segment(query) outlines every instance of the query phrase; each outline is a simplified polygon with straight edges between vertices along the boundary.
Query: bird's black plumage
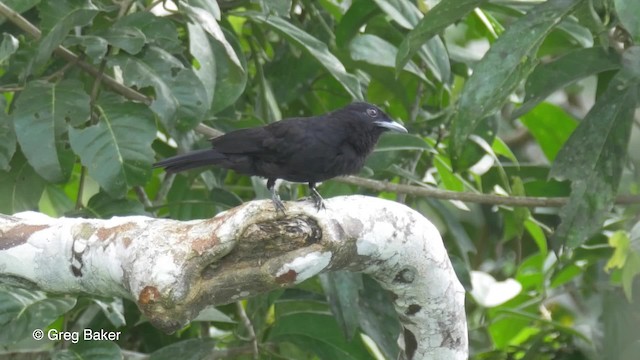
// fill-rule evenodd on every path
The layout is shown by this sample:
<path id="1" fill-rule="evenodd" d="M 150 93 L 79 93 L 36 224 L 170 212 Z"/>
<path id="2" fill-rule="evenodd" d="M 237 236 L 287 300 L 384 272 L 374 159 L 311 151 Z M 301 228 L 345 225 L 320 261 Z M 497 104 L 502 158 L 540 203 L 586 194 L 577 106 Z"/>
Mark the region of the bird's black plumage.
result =
<path id="1" fill-rule="evenodd" d="M 275 181 L 279 179 L 307 183 L 318 208 L 323 206 L 322 199 L 315 189 L 315 184 L 337 176 L 357 173 L 362 168 L 367 157 L 372 151 L 382 133 L 388 130 L 406 132 L 404 127 L 390 119 L 385 113 L 375 106 L 367 103 L 357 102 L 323 115 L 304 118 L 289 118 L 260 127 L 237 130 L 211 140 L 212 148 L 196 151 L 162 160 L 156 163 L 153 167 L 164 167 L 167 172 L 178 172 L 199 167 L 212 165 L 234 170 L 239 173 L 267 178 L 267 186 L 272 193 L 274 203 L 278 211 L 284 211 L 284 207 L 274 189 Z"/>

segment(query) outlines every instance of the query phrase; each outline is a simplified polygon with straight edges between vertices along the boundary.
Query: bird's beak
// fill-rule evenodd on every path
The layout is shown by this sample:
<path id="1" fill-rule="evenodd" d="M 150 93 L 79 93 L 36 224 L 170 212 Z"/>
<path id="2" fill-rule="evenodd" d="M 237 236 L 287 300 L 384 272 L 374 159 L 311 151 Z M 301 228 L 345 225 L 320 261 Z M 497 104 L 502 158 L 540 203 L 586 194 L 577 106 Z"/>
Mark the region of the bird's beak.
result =
<path id="1" fill-rule="evenodd" d="M 405 127 L 398 123 L 393 121 L 376 121 L 374 122 L 377 126 L 393 131 L 403 133 L 408 133 L 407 129 Z"/>

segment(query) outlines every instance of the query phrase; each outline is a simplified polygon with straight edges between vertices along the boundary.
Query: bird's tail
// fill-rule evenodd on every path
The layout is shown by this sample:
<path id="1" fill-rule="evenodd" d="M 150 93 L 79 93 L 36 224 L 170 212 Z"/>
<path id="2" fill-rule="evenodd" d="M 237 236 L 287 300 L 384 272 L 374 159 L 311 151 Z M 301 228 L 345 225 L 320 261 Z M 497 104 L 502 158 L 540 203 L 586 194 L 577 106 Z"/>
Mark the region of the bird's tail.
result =
<path id="1" fill-rule="evenodd" d="M 195 151 L 185 154 L 176 156 L 165 159 L 153 164 L 153 167 L 164 167 L 167 172 L 174 173 L 205 166 L 211 165 L 215 165 L 226 159 L 225 155 L 213 149 L 206 149 Z"/>

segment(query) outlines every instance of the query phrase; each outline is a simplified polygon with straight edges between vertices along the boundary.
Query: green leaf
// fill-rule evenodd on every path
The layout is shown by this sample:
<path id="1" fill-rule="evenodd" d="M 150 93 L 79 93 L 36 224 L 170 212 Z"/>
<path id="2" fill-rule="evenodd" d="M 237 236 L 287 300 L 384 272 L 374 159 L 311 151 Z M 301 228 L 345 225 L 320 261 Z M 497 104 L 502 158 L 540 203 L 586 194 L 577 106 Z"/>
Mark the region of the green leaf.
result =
<path id="1" fill-rule="evenodd" d="M 519 163 L 515 155 L 504 141 L 499 137 L 495 137 L 491 146 L 491 148 L 496 155 L 500 155 L 506 157 L 512 162 L 517 165 Z"/>
<path id="2" fill-rule="evenodd" d="M 140 30 L 144 35 L 147 43 L 161 48 L 171 53 L 182 53 L 182 47 L 181 42 L 178 37 L 178 32 L 175 24 L 166 18 L 155 16 L 149 12 L 143 11 L 139 11 L 125 16 L 119 19 L 114 23 L 113 27 L 118 28 L 134 28 Z"/>
<path id="3" fill-rule="evenodd" d="M 30 82 L 15 102 L 15 108 L 12 115 L 16 136 L 21 148 L 29 162 L 40 176 L 50 182 L 63 182 L 68 178 L 74 159 L 72 153 L 66 147 L 66 143 L 61 136 L 66 133 L 68 123 L 75 125 L 81 124 L 89 119 L 89 96 L 84 92 L 82 83 L 75 80 L 65 80 L 57 84 L 41 81 Z"/>
<path id="4" fill-rule="evenodd" d="M 178 100 L 172 92 L 171 87 L 166 78 L 168 74 L 161 73 L 171 66 L 168 64 L 161 69 L 156 69 L 141 59 L 121 54 L 110 59 L 108 64 L 112 66 L 119 66 L 122 70 L 124 82 L 125 86 L 134 86 L 141 88 L 152 86 L 155 91 L 155 98 L 150 107 L 158 116 L 166 126 L 172 127 L 179 104 Z M 156 64 L 164 60 L 171 61 L 174 59 L 157 59 Z"/>
<path id="5" fill-rule="evenodd" d="M 302 349 L 313 353 L 322 359 L 337 359 L 352 360 L 369 358 L 369 356 L 361 341 L 357 338 L 350 342 L 346 341 L 335 320 L 332 316 L 325 314 L 299 311 L 297 312 L 292 312 L 278 318 L 269 335 L 269 339 L 277 341 L 287 341 L 295 344 Z"/>
<path id="6" fill-rule="evenodd" d="M 581 0 L 549 0 L 534 7 L 524 16 L 512 24 L 493 45 L 475 67 L 473 73 L 466 82 L 457 105 L 457 113 L 451 125 L 451 143 L 450 150 L 453 166 L 459 161 L 465 141 L 482 120 L 498 110 L 512 92 L 531 71 L 536 63 L 535 57 L 538 48 L 547 35 L 559 24 L 563 17 L 569 14 L 579 4 Z"/>
<path id="7" fill-rule="evenodd" d="M 129 26 L 111 26 L 106 32 L 99 34 L 102 37 L 112 46 L 122 49 L 130 54 L 134 55 L 140 52 L 147 41 L 144 34 L 140 29 Z"/>
<path id="8" fill-rule="evenodd" d="M 614 232 L 610 237 L 609 235 L 608 244 L 614 249 L 614 253 L 610 257 L 605 266 L 605 270 L 608 271 L 614 268 L 623 268 L 627 260 L 627 256 L 629 255 L 630 251 L 630 239 L 626 232 L 621 230 Z"/>
<path id="9" fill-rule="evenodd" d="M 334 77 L 353 98 L 359 100 L 363 100 L 362 91 L 358 79 L 347 72 L 344 66 L 329 50 L 326 44 L 283 19 L 275 16 L 268 16 L 254 12 L 246 12 L 241 14 L 256 22 L 267 25 L 280 33 L 308 52 L 312 56 L 323 66 L 328 70 L 330 74 Z"/>
<path id="10" fill-rule="evenodd" d="M 335 29 L 336 44 L 341 48 L 346 47 L 353 37 L 359 33 L 360 29 L 372 15 L 379 11 L 373 4 L 371 0 L 354 1 L 351 6 L 347 10 L 338 24 Z"/>
<path id="11" fill-rule="evenodd" d="M 103 59 L 107 52 L 109 43 L 103 38 L 98 36 L 92 35 L 84 35 L 78 36 L 72 35 L 65 38 L 64 45 L 67 47 L 78 45 L 82 46 L 85 50 L 83 51 L 88 57 L 92 59 L 94 63 L 99 63 Z"/>
<path id="12" fill-rule="evenodd" d="M 35 57 L 34 62 L 36 68 L 40 67 L 47 61 L 48 61 L 52 53 L 64 40 L 67 35 L 74 27 L 87 25 L 99 12 L 90 2 L 85 2 L 83 7 L 75 8 L 58 21 L 56 23 L 51 30 L 41 39 L 39 48 Z"/>
<path id="13" fill-rule="evenodd" d="M 0 44 L 0 65 L 6 61 L 15 53 L 19 46 L 19 41 L 13 36 L 11 34 L 3 33 L 3 38 Z"/>
<path id="14" fill-rule="evenodd" d="M 377 66 L 394 67 L 394 61 L 397 51 L 397 49 L 390 43 L 374 35 L 368 34 L 363 34 L 354 38 L 349 45 L 349 47 L 352 59 L 356 61 L 363 61 Z M 424 74 L 413 62 L 409 62 L 404 68 L 404 70 L 417 76 L 424 81 L 428 81 Z"/>
<path id="15" fill-rule="evenodd" d="M 221 28 L 213 14 L 199 7 L 193 7 L 188 5 L 184 2 L 179 2 L 180 6 L 194 23 L 200 24 L 206 32 L 212 36 L 224 49 L 227 57 L 239 69 L 244 70 L 239 58 L 232 46 L 227 40 Z"/>
<path id="16" fill-rule="evenodd" d="M 430 39 L 450 25 L 464 17 L 487 0 L 460 0 L 458 1 L 441 1 L 432 9 L 428 11 L 415 27 L 406 36 L 399 47 L 395 62 L 396 73 L 404 68 L 414 54 Z"/>
<path id="17" fill-rule="evenodd" d="M 176 128 L 183 132 L 191 129 L 200 123 L 209 109 L 209 103 L 207 100 L 207 92 L 203 84 L 193 70 L 185 68 L 174 56 L 162 49 L 157 47 L 150 47 L 144 54 L 142 61 L 153 69 L 170 89 L 172 97 L 178 102 L 176 117 L 177 121 Z"/>
<path id="18" fill-rule="evenodd" d="M 0 171 L 0 213 L 7 214 L 11 214 L 28 210 L 36 210 L 46 183 L 32 168 L 20 152 L 16 152 L 9 165 L 11 171 Z"/>
<path id="19" fill-rule="evenodd" d="M 247 83 L 248 75 L 246 70 L 247 66 L 239 41 L 229 31 L 223 29 L 229 42 L 236 50 L 239 56 L 241 67 L 237 67 L 227 56 L 224 56 L 225 49 L 219 42 L 213 41 L 209 41 L 213 51 L 213 55 L 215 59 L 216 72 L 215 92 L 211 109 L 215 113 L 221 111 L 234 103 L 243 93 Z"/>
<path id="20" fill-rule="evenodd" d="M 550 162 L 554 161 L 559 151 L 576 128 L 577 124 L 576 120 L 559 107 L 548 103 L 541 103 L 530 112 L 523 116 L 520 120 L 535 139 L 541 148 L 546 157 Z"/>
<path id="21" fill-rule="evenodd" d="M 75 153 L 79 155 L 83 165 L 87 168 L 90 176 L 95 179 L 108 194 L 115 198 L 122 198 L 130 187 L 138 185 L 144 185 L 151 174 L 151 164 L 154 159 L 154 154 L 151 148 L 151 143 L 155 137 L 156 131 L 155 123 L 152 116 L 144 105 L 130 102 L 123 103 L 109 99 L 101 99 L 96 107 L 101 116 L 98 124 L 81 129 L 69 128 L 69 135 L 71 146 Z"/>
<path id="22" fill-rule="evenodd" d="M 612 80 L 607 88 L 559 152 L 551 169 L 550 176 L 559 179 L 567 179 L 572 181 L 572 189 L 569 203 L 561 211 L 561 223 L 554 234 L 555 244 L 561 243 L 571 248 L 579 246 L 590 236 L 599 230 L 613 203 L 617 191 L 625 161 L 630 132 L 637 100 L 638 92 L 636 87 L 624 87 L 624 78 L 617 77 Z"/>
<path id="23" fill-rule="evenodd" d="M 71 215 L 93 218 L 97 218 L 108 219 L 114 216 L 141 215 L 148 215 L 140 202 L 124 198 L 114 198 L 104 192 L 99 192 L 90 198 L 87 204 L 80 213 L 73 214 Z"/>
<path id="24" fill-rule="evenodd" d="M 168 346 L 163 347 L 150 354 L 149 360 L 172 360 L 180 358 L 181 359 L 204 359 L 211 358 L 211 352 L 214 348 L 216 344 L 216 341 L 212 339 L 189 339 L 174 343 Z"/>
<path id="25" fill-rule="evenodd" d="M 597 73 L 618 68 L 620 67 L 620 57 L 614 52 L 606 52 L 600 47 L 580 49 L 571 52 L 551 62 L 538 65 L 529 76 L 525 84 L 525 96 L 523 105 L 512 114 L 512 118 L 516 118 L 521 116 L 526 113 L 554 92 L 578 80 Z"/>
<path id="26" fill-rule="evenodd" d="M 440 177 L 441 183 L 444 189 L 460 192 L 464 191 L 464 184 L 462 180 L 458 178 L 456 174 L 452 170 L 448 159 L 441 155 L 435 155 L 433 165 L 437 170 Z"/>
<path id="27" fill-rule="evenodd" d="M 547 239 L 542 229 L 539 224 L 534 221 L 530 218 L 525 221 L 525 227 L 530 236 L 532 237 L 538 248 L 543 256 L 546 256 L 548 251 Z"/>
<path id="28" fill-rule="evenodd" d="M 374 151 L 375 152 L 382 152 L 404 150 L 431 150 L 432 148 L 423 138 L 417 135 L 393 133 L 388 133 L 381 137 Z"/>
<path id="29" fill-rule="evenodd" d="M 76 303 L 76 299 L 72 297 L 47 297 L 43 292 L 5 286 L 0 288 L 0 345 L 9 345 L 31 336 L 35 329 L 40 329 L 44 330 L 49 325 L 57 318 L 74 307 Z"/>
<path id="30" fill-rule="evenodd" d="M 401 26 L 407 29 L 412 29 L 419 21 L 422 15 L 412 2 L 405 0 L 374 0 L 375 3 L 393 20 Z"/>
<path id="31" fill-rule="evenodd" d="M 629 34 L 634 38 L 635 42 L 640 42 L 640 2 L 633 0 L 614 0 L 614 4 L 617 15 L 620 21 Z"/>
<path id="32" fill-rule="evenodd" d="M 25 12 L 38 4 L 42 0 L 3 0 L 2 2 L 8 7 L 14 11 L 19 14 Z M 3 16 L 0 16 L 0 25 L 4 24 L 4 22 L 8 19 Z"/>
<path id="33" fill-rule="evenodd" d="M 636 84 L 640 82 L 640 46 L 632 46 L 624 50 L 622 57 L 622 73 L 625 78 L 625 85 L 628 86 L 632 84 Z"/>
<path id="34" fill-rule="evenodd" d="M 4 102 L 2 97 L 0 100 L 0 106 L 2 109 L 0 112 L 0 171 L 10 171 L 9 163 L 15 152 L 16 148 L 16 136 L 13 129 L 11 122 L 6 120 L 7 116 L 4 112 Z"/>
<path id="35" fill-rule="evenodd" d="M 216 60 L 213 49 L 205 32 L 200 25 L 189 22 L 187 26 L 189 37 L 189 50 L 192 56 L 196 59 L 197 63 L 193 70 L 204 86 L 207 93 L 208 104 L 212 103 L 216 86 Z"/>
<path id="36" fill-rule="evenodd" d="M 338 271 L 321 274 L 319 277 L 335 318 L 347 340 L 352 340 L 356 334 L 359 324 L 359 315 L 358 302 L 359 292 L 363 289 L 362 274 L 345 271 Z"/>
<path id="37" fill-rule="evenodd" d="M 180 220 L 186 220 L 208 218 L 213 216 L 216 212 L 215 204 L 210 200 L 208 191 L 202 187 L 197 187 L 191 188 L 192 177 L 188 178 L 185 176 L 180 175 L 175 177 L 174 181 L 167 197 L 170 218 Z M 264 185 L 262 185 L 261 189 L 265 189 Z"/>
<path id="38" fill-rule="evenodd" d="M 52 360 L 75 360 L 79 359 L 84 360 L 119 359 L 123 358 L 122 352 L 119 346 L 113 342 L 109 341 L 92 341 L 83 340 L 71 344 L 68 349 L 57 351 L 53 353 Z M 84 335 L 84 330 L 82 330 L 82 334 L 79 338 L 83 339 Z"/>
<path id="39" fill-rule="evenodd" d="M 401 331 L 401 326 L 390 296 L 389 292 L 382 288 L 379 283 L 364 274 L 363 279 L 363 289 L 360 293 L 358 299 L 359 316 L 361 329 L 375 342 L 387 359 L 397 359 L 401 358 L 400 351 L 397 340 L 398 335 Z"/>
<path id="40" fill-rule="evenodd" d="M 218 4 L 217 0 L 186 0 L 186 2 L 193 6 L 198 7 L 204 10 L 209 13 L 217 20 L 221 20 L 221 11 Z"/>

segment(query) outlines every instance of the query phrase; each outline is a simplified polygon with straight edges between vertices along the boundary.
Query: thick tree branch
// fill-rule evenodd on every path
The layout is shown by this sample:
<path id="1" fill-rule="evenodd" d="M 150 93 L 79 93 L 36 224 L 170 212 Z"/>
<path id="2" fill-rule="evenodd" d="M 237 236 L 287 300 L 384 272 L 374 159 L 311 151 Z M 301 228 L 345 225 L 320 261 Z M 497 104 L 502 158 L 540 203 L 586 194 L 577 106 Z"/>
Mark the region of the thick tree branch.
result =
<path id="1" fill-rule="evenodd" d="M 456 277 L 437 229 L 420 214 L 401 204 L 372 197 L 351 196 L 327 199 L 327 210 L 317 212 L 310 202 L 287 202 L 287 216 L 276 214 L 270 201 L 254 201 L 230 210 L 211 219 L 184 222 L 138 216 L 115 218 L 108 220 L 66 218 L 56 219 L 34 212 L 21 213 L 15 216 L 0 216 L 0 281 L 57 293 L 84 293 L 107 296 L 121 296 L 133 299 L 152 324 L 168 332 L 176 331 L 194 318 L 206 306 L 233 302 L 262 292 L 296 284 L 320 273 L 339 269 L 368 273 L 393 294 L 394 304 L 404 328 L 403 336 L 408 357 L 418 359 L 467 359 L 467 336 L 463 289 Z"/>

